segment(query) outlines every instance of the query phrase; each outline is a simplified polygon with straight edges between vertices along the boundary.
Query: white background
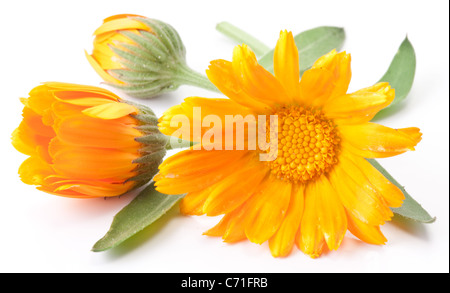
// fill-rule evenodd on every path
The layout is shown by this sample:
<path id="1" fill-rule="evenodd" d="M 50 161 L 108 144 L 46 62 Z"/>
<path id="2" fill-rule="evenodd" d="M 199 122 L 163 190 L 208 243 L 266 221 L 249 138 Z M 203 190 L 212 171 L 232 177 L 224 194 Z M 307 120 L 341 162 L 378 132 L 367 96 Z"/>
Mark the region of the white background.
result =
<path id="1" fill-rule="evenodd" d="M 96 0 L 92 1 L 9 1 L 2 4 L 0 22 L 2 37 L 0 45 L 1 140 L 0 247 L 0 272 L 273 272 L 448 272 L 449 268 L 449 108 L 449 2 L 441 0 L 419 1 L 346 1 L 260 1 L 172 1 Z M 383 165 L 437 221 L 427 225 L 398 220 L 386 224 L 381 229 L 389 240 L 386 246 L 374 246 L 362 243 L 348 234 L 340 249 L 313 260 L 296 249 L 288 258 L 272 258 L 267 244 L 260 245 L 244 242 L 231 245 L 223 243 L 220 238 L 210 238 L 201 234 L 220 220 L 215 218 L 181 216 L 176 208 L 155 224 L 116 249 L 100 253 L 90 252 L 91 247 L 108 229 L 114 215 L 131 200 L 132 196 L 106 199 L 78 200 L 48 195 L 22 183 L 18 178 L 17 169 L 26 157 L 15 150 L 10 143 L 11 132 L 20 124 L 22 107 L 18 97 L 25 97 L 32 88 L 45 81 L 58 81 L 102 86 L 100 79 L 85 59 L 84 49 L 91 51 L 92 33 L 107 16 L 122 13 L 131 13 L 159 19 L 172 24 L 179 32 L 187 49 L 187 62 L 195 70 L 203 73 L 212 59 L 230 59 L 234 43 L 215 30 L 217 22 L 228 21 L 259 38 L 270 47 L 274 46 L 281 29 L 289 29 L 295 34 L 314 27 L 326 25 L 344 27 L 347 35 L 343 49 L 352 54 L 353 77 L 350 92 L 371 85 L 383 75 L 400 44 L 407 34 L 416 51 L 417 61 L 416 78 L 411 92 L 401 111 L 380 123 L 393 127 L 420 126 L 424 137 L 416 151 L 380 161 Z M 189 96 L 221 97 L 221 95 L 190 86 L 183 86 L 176 92 L 141 102 L 151 107 L 158 114 Z"/>

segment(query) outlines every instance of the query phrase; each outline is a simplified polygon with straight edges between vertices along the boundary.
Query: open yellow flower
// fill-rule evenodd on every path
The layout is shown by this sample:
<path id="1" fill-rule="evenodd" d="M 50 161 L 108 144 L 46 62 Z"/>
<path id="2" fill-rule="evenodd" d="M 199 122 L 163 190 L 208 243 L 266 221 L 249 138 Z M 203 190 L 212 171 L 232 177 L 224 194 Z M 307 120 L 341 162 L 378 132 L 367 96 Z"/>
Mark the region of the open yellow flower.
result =
<path id="1" fill-rule="evenodd" d="M 363 241 L 373 244 L 384 244 L 386 240 L 379 228 L 394 215 L 389 207 L 400 207 L 404 198 L 402 192 L 373 167 L 365 158 L 378 158 L 394 156 L 413 149 L 422 138 L 418 128 L 394 129 L 369 122 L 377 112 L 391 103 L 394 98 L 394 90 L 385 82 L 347 94 L 351 77 L 350 56 L 344 52 L 338 53 L 334 50 L 317 60 L 311 69 L 307 70 L 300 79 L 298 53 L 292 34 L 282 31 L 274 53 L 274 76 L 258 64 L 255 55 L 245 44 L 234 49 L 232 61 L 214 60 L 207 71 L 208 78 L 230 99 L 187 98 L 183 104 L 169 109 L 160 120 L 160 130 L 169 136 L 177 130 L 169 123 L 176 115 L 183 114 L 193 121 L 214 113 L 222 118 L 226 115 L 276 115 L 278 119 L 277 134 L 278 152 L 275 160 L 263 162 L 259 160 L 260 150 L 185 150 L 167 159 L 160 166 L 160 173 L 154 177 L 158 191 L 168 194 L 188 193 L 181 203 L 181 212 L 191 215 L 224 216 L 217 225 L 204 234 L 212 236 L 221 236 L 227 243 L 246 239 L 259 244 L 267 241 L 274 257 L 289 255 L 295 243 L 305 253 L 314 258 L 320 256 L 326 247 L 332 251 L 339 247 L 347 230 Z M 193 117 L 193 107 L 201 107 L 202 117 Z M 209 129 L 203 126 L 201 136 Z"/>
<path id="2" fill-rule="evenodd" d="M 12 135 L 12 144 L 19 151 L 30 156 L 19 168 L 20 179 L 26 184 L 37 185 L 40 190 L 61 196 L 83 198 L 117 196 L 145 183 L 153 177 L 165 153 L 166 137 L 157 130 L 157 117 L 147 107 L 126 103 L 111 92 L 101 88 L 81 85 L 51 82 L 35 87 L 29 94 L 29 98 L 21 100 L 24 105 L 22 122 Z"/>

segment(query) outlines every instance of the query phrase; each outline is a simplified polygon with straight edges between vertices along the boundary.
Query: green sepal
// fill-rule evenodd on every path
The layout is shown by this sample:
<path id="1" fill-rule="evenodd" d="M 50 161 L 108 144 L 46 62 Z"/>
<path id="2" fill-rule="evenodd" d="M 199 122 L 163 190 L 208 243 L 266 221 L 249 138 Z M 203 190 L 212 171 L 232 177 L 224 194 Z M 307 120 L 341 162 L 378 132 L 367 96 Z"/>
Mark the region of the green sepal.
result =
<path id="1" fill-rule="evenodd" d="M 168 212 L 173 206 L 177 204 L 180 199 L 184 197 L 184 195 L 167 195 L 157 192 L 155 188 L 153 181 L 142 191 L 126 206 L 119 212 L 115 215 L 109 230 L 104 236 L 94 244 L 92 251 L 97 252 L 104 251 L 115 247 L 131 237 L 156 221 Z"/>
<path id="2" fill-rule="evenodd" d="M 140 35 L 127 31 L 121 31 L 120 33 L 133 41 L 143 49 L 147 51 L 146 57 L 148 56 L 155 61 L 160 60 L 158 61 L 164 62 L 167 58 L 168 53 L 164 46 L 156 36 L 152 34 L 145 31 L 140 31 Z"/>
<path id="3" fill-rule="evenodd" d="M 167 50 L 171 53 L 173 58 L 185 60 L 185 56 L 186 52 L 184 45 L 179 35 L 174 28 L 170 25 L 166 23 L 153 19 L 139 17 L 133 18 L 143 23 L 152 29 L 155 34 L 164 45 Z"/>
<path id="4" fill-rule="evenodd" d="M 374 118 L 374 120 L 386 117 L 396 112 L 404 99 L 406 98 L 412 87 L 414 79 L 416 66 L 416 58 L 414 49 L 408 38 L 406 37 L 400 46 L 387 71 L 379 81 L 380 82 L 388 82 L 395 91 L 395 97 L 392 103 L 387 107 L 378 112 Z"/>

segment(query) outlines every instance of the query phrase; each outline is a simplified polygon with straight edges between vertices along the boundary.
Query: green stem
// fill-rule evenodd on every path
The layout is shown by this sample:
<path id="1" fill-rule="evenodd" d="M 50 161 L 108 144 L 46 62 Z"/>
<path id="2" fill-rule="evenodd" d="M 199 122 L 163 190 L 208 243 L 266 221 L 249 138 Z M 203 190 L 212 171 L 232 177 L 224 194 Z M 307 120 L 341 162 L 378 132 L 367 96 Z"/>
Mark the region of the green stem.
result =
<path id="1" fill-rule="evenodd" d="M 238 43 L 245 43 L 254 51 L 256 55 L 261 56 L 271 50 L 271 49 L 260 41 L 244 31 L 233 25 L 227 22 L 222 22 L 216 25 L 216 30 L 222 33 L 226 36 L 234 40 Z"/>
<path id="2" fill-rule="evenodd" d="M 206 89 L 211 91 L 220 92 L 217 88 L 217 87 L 212 84 L 207 77 L 193 70 L 189 67 L 186 65 L 184 65 L 177 68 L 176 79 L 180 84 L 183 84 L 195 86 Z"/>

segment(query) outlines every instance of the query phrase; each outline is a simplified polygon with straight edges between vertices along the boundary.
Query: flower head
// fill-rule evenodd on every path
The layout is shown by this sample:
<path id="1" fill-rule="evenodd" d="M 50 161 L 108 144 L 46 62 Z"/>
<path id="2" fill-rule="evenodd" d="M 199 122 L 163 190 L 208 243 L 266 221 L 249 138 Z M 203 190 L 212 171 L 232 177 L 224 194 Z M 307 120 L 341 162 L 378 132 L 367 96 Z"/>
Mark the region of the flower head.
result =
<path id="1" fill-rule="evenodd" d="M 51 82 L 35 87 L 29 94 L 28 99 L 21 99 L 24 105 L 22 122 L 12 135 L 12 144 L 19 151 L 29 156 L 19 168 L 20 179 L 26 184 L 37 185 L 40 190 L 61 196 L 82 198 L 118 196 L 149 181 L 157 171 L 158 166 L 165 154 L 166 137 L 157 130 L 157 119 L 150 109 L 141 105 L 131 104 L 122 100 L 111 92 L 101 88 L 89 86 Z"/>
<path id="2" fill-rule="evenodd" d="M 179 70 L 185 70 L 185 48 L 176 30 L 168 24 L 161 21 L 137 15 L 123 14 L 106 18 L 103 23 L 94 33 L 95 37 L 93 45 L 93 50 L 91 56 L 86 52 L 87 59 L 96 71 L 107 83 L 120 89 L 132 96 L 140 98 L 149 98 L 164 92 L 174 90 L 180 85 L 180 81 L 175 78 Z"/>
<path id="3" fill-rule="evenodd" d="M 300 79 L 298 51 L 291 32 L 282 31 L 274 52 L 274 76 L 259 65 L 254 54 L 245 44 L 234 49 L 232 61 L 213 60 L 207 71 L 208 78 L 230 99 L 187 98 L 183 104 L 169 109 L 160 120 L 160 131 L 171 136 L 177 129 L 169 122 L 183 113 L 193 124 L 213 113 L 221 118 L 230 115 L 277 116 L 277 124 L 257 121 L 259 127 L 277 135 L 270 142 L 277 150 L 270 160 L 260 161 L 260 155 L 266 152 L 265 148 L 237 150 L 215 149 L 206 151 L 209 141 L 200 141 L 201 148 L 192 148 L 174 155 L 161 164 L 159 174 L 154 177 L 158 191 L 169 194 L 187 193 L 180 206 L 183 213 L 193 215 L 224 216 L 216 226 L 204 233 L 210 236 L 221 236 L 227 243 L 246 239 L 259 244 L 267 241 L 273 256 L 287 256 L 295 245 L 310 257 L 319 257 L 326 247 L 332 251 L 339 247 L 347 230 L 363 241 L 373 244 L 384 244 L 386 240 L 379 228 L 394 215 L 389 207 L 400 207 L 404 198 L 404 194 L 365 159 L 391 157 L 413 149 L 421 139 L 421 132 L 416 127 L 395 129 L 369 122 L 377 112 L 391 103 L 396 95 L 388 83 L 381 83 L 347 94 L 351 76 L 350 55 L 344 52 L 339 53 L 334 50 L 317 60 L 311 69 L 307 70 Z M 196 141 L 211 129 L 203 124 L 196 133 L 191 131 L 191 140 Z M 201 117 L 193 117 L 195 107 L 201 108 Z M 221 133 L 228 133 L 225 126 Z"/>

